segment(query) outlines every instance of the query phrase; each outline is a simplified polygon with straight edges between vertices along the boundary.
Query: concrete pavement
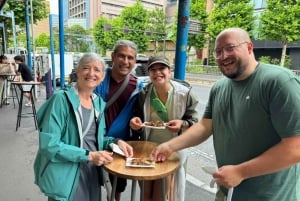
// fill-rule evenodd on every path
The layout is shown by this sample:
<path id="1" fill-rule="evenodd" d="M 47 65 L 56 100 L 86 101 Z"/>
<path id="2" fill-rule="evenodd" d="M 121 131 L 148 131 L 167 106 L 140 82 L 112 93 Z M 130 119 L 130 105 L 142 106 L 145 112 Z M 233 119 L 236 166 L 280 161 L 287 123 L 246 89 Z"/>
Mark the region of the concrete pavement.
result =
<path id="1" fill-rule="evenodd" d="M 9 100 L 11 104 L 9 105 L 3 105 L 0 109 L 0 156 L 1 160 L 0 167 L 0 183 L 1 187 L 0 194 L 0 200 L 13 201 L 38 201 L 47 200 L 47 198 L 42 194 L 34 183 L 33 170 L 33 162 L 38 146 L 38 135 L 35 129 L 33 118 L 22 118 L 21 122 L 21 126 L 17 131 L 15 130 L 18 106 L 14 108 L 11 100 Z M 198 180 L 196 181 L 188 175 L 188 179 L 186 189 L 186 201 L 213 201 L 215 189 L 210 189 L 207 184 Z M 42 86 L 36 102 L 36 108 L 39 108 L 46 99 L 45 88 Z M 123 200 L 130 200 L 130 190 L 131 182 L 129 182 L 129 186 L 123 196 Z M 30 109 L 24 106 L 23 110 L 28 110 Z"/>

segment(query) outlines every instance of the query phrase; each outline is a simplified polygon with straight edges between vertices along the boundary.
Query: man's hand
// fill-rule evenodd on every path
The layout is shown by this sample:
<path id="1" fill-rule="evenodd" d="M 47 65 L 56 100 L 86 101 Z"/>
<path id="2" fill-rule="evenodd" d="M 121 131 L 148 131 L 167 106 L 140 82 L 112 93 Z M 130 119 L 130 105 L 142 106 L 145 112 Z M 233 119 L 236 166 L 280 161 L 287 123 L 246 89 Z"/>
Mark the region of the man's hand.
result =
<path id="1" fill-rule="evenodd" d="M 184 123 L 186 123 L 182 120 L 178 120 L 179 119 L 175 120 L 172 120 L 167 123 L 166 128 L 170 131 L 176 133 L 178 133 L 180 130 L 183 125 L 184 127 Z"/>
<path id="2" fill-rule="evenodd" d="M 238 169 L 237 166 L 231 165 L 227 165 L 220 168 L 214 173 L 213 174 L 214 179 L 215 179 L 217 184 L 221 186 L 223 186 L 229 189 L 229 188 L 238 186 L 244 179 Z"/>
<path id="3" fill-rule="evenodd" d="M 156 161 L 165 161 L 173 152 L 173 151 L 170 146 L 169 146 L 167 142 L 166 142 L 164 143 L 163 143 L 159 145 L 153 149 L 151 154 L 150 157 L 150 158 L 155 160 Z"/>

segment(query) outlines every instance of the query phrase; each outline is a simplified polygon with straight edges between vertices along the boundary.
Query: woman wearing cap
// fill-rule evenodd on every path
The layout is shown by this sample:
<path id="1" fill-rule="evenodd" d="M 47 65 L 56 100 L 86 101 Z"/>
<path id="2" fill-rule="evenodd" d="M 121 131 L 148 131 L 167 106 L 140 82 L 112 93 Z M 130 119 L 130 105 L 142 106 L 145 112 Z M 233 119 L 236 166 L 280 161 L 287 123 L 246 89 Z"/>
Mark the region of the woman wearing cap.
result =
<path id="1" fill-rule="evenodd" d="M 180 134 L 185 129 L 189 128 L 194 123 L 198 121 L 196 108 L 198 101 L 191 92 L 191 87 L 187 86 L 187 83 L 179 83 L 179 81 L 171 80 L 171 75 L 170 64 L 167 58 L 163 56 L 154 56 L 149 59 L 148 66 L 148 70 L 151 82 L 141 91 L 136 102 L 136 107 L 134 111 L 134 116 L 130 122 L 130 126 L 133 132 L 137 132 L 141 135 L 143 140 L 152 141 L 158 143 L 164 142 Z M 184 150 L 179 152 L 181 165 L 175 175 L 175 182 L 174 180 L 174 176 L 168 176 L 166 184 L 166 197 L 168 201 L 184 201 L 185 183 L 186 182 L 184 164 L 187 159 L 187 155 Z M 161 200 L 161 185 L 159 180 L 154 181 L 145 181 L 144 196 L 146 201 L 157 201 Z M 166 123 L 166 129 L 155 129 L 143 127 L 143 122 L 154 122 L 156 121 L 162 121 Z"/>

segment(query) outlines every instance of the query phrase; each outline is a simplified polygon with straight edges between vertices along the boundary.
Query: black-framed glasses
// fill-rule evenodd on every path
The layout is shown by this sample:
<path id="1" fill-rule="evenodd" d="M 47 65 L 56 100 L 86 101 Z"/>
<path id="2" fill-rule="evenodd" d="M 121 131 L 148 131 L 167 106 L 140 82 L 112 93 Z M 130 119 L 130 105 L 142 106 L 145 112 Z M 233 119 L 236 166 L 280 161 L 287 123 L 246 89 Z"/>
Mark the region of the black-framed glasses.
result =
<path id="1" fill-rule="evenodd" d="M 225 46 L 221 48 L 218 48 L 213 51 L 213 54 L 216 59 L 219 59 L 222 55 L 223 51 L 224 52 L 227 54 L 232 54 L 235 48 L 238 47 L 243 44 L 247 43 L 249 42 L 245 41 L 240 43 L 233 45 L 235 44 L 230 44 Z"/>

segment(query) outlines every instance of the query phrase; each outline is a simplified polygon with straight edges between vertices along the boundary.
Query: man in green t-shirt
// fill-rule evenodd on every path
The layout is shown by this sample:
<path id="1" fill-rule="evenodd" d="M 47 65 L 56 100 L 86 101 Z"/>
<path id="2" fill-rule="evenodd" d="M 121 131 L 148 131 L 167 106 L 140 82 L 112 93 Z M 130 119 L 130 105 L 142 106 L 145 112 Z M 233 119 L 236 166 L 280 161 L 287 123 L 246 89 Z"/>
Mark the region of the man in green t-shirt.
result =
<path id="1" fill-rule="evenodd" d="M 230 28 L 221 32 L 216 39 L 214 54 L 218 65 L 225 77 L 217 82 L 211 89 L 210 96 L 202 119 L 181 135 L 167 142 L 160 145 L 153 150 L 152 155 L 156 160 L 163 161 L 173 152 L 188 147 L 198 145 L 212 135 L 218 168 L 212 175 L 219 186 L 216 199 L 223 201 L 230 188 L 234 188 L 231 201 L 300 201 L 300 166 L 297 164 L 300 160 L 300 79 L 290 71 L 282 67 L 260 63 L 256 62 L 253 50 L 253 45 L 247 32 L 239 28 Z"/>

